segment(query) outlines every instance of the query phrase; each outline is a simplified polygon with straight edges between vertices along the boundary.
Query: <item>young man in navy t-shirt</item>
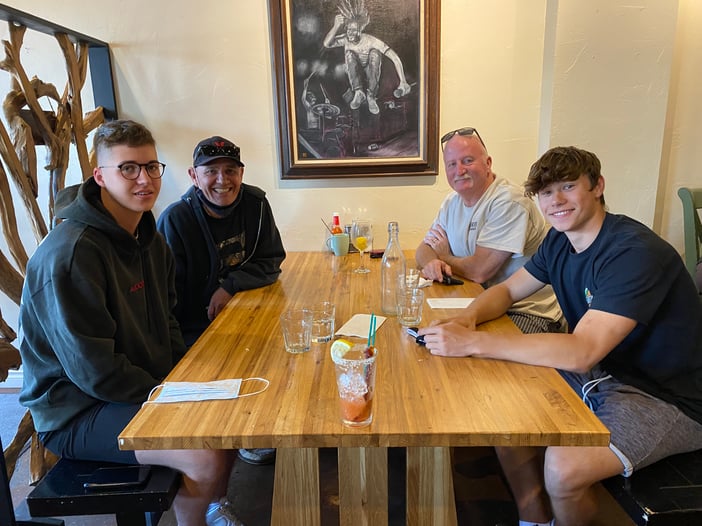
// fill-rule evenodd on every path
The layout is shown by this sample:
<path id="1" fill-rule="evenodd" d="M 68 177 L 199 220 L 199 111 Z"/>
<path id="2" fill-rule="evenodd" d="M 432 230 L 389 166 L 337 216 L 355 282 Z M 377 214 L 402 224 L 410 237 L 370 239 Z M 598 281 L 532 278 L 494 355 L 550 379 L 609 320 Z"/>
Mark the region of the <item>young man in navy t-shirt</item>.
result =
<path id="1" fill-rule="evenodd" d="M 574 147 L 555 147 L 544 154 L 531 168 L 525 187 L 527 196 L 537 196 L 542 213 L 553 226 L 533 258 L 507 280 L 486 290 L 458 317 L 419 331 L 433 355 L 495 358 L 556 368 L 611 432 L 610 447 L 503 447 L 496 450 L 516 500 L 522 525 L 564 525 L 587 524 L 596 511 L 595 482 L 619 474 L 629 477 L 634 471 L 670 455 L 702 448 L 702 307 L 694 284 L 677 251 L 645 226 L 629 217 L 607 213 L 604 200 L 604 181 L 596 155 Z M 568 334 L 504 335 L 474 331 L 476 325 L 504 314 L 512 304 L 549 284 L 553 287 L 570 329 Z"/>

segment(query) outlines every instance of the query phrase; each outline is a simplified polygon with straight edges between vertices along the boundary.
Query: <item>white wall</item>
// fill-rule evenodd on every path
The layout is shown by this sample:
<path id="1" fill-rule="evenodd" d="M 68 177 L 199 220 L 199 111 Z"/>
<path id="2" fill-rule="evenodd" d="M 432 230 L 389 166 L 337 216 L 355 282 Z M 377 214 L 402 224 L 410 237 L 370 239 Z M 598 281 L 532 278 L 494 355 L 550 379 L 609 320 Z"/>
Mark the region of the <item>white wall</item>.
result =
<path id="1" fill-rule="evenodd" d="M 580 2 L 571 0 L 445 0 L 441 2 L 441 77 L 440 132 L 468 125 L 477 127 L 488 145 L 497 172 L 519 184 L 525 180 L 528 168 L 547 145 L 574 143 L 599 153 L 607 181 L 606 197 L 612 211 L 626 213 L 653 226 L 680 249 L 682 245 L 676 189 L 682 184 L 702 186 L 699 170 L 702 119 L 698 84 L 702 67 L 702 9 L 696 0 L 640 0 L 635 5 L 599 0 Z M 188 187 L 187 170 L 196 141 L 212 134 L 224 135 L 240 145 L 246 167 L 245 180 L 267 191 L 287 250 L 318 250 L 325 234 L 319 218 L 330 218 L 332 211 L 342 212 L 342 222 L 362 213 L 374 222 L 378 247 L 385 245 L 387 221 L 400 222 L 402 246 L 412 248 L 418 244 L 448 189 L 442 169 L 439 177 L 366 178 L 346 180 L 280 181 L 267 1 L 257 0 L 220 1 L 152 0 L 93 1 L 71 0 L 5 0 L 6 4 L 110 43 L 120 116 L 144 122 L 155 134 L 161 159 L 168 165 L 157 213 Z M 47 68 L 44 48 L 33 47 L 26 55 L 25 67 L 36 62 Z M 0 303 L 5 319 L 14 324 L 7 307 Z"/>
<path id="2" fill-rule="evenodd" d="M 282 181 L 279 176 L 279 157 L 276 130 L 267 3 L 260 0 L 186 2 L 181 0 L 98 2 L 35 0 L 31 5 L 32 14 L 111 43 L 120 116 L 140 120 L 154 132 L 161 157 L 168 166 L 158 210 L 179 197 L 188 185 L 186 171 L 196 141 L 211 134 L 221 134 L 239 143 L 246 166 L 245 180 L 267 190 L 288 250 L 319 249 L 325 232 L 318 217 L 329 218 L 334 210 L 342 213 L 342 222 L 362 213 L 374 222 L 379 246 L 385 246 L 387 221 L 399 220 L 403 245 L 416 247 L 448 188 L 443 176 L 344 180 Z M 459 2 L 442 1 L 441 114 L 440 131 L 472 124 L 478 127 L 489 146 L 498 172 L 519 182 L 524 178 L 524 168 L 535 155 L 544 1 L 532 2 L 529 10 L 520 2 Z M 7 4 L 26 10 L 26 2 L 14 0 Z M 467 45 L 475 50 L 473 58 L 466 53 Z M 466 20 L 481 20 L 466 27 Z"/>
<path id="3" fill-rule="evenodd" d="M 661 159 L 677 14 L 676 2 L 645 0 L 625 4 L 608 0 L 589 0 L 585 9 L 580 2 L 564 1 L 559 3 L 554 63 L 553 100 L 550 145 L 577 145 L 596 153 L 602 162 L 602 171 L 605 178 L 605 196 L 611 211 L 628 214 L 652 226 Z"/>
<path id="4" fill-rule="evenodd" d="M 682 209 L 676 190 L 681 186 L 694 187 L 702 187 L 702 34 L 702 3 L 697 0 L 681 0 L 680 4 L 666 125 L 666 130 L 659 185 L 657 195 L 658 199 L 654 229 L 681 251 L 683 246 Z"/>

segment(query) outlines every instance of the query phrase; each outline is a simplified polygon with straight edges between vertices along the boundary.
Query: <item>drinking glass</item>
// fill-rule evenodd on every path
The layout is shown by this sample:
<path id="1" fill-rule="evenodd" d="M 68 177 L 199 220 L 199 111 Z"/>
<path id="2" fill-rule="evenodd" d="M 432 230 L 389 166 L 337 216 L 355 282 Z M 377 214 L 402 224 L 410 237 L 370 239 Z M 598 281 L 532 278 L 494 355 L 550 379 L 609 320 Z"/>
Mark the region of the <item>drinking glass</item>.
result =
<path id="1" fill-rule="evenodd" d="M 357 219 L 353 220 L 351 232 L 352 240 L 353 245 L 359 250 L 360 256 L 360 266 L 353 270 L 356 273 L 367 273 L 371 270 L 364 265 L 366 251 L 370 250 L 372 246 L 373 235 L 370 221 Z"/>
<path id="2" fill-rule="evenodd" d="M 335 367 L 341 414 L 342 423 L 351 427 L 361 427 L 369 425 L 373 418 L 373 403 L 375 387 L 377 349 L 363 344 L 356 344 L 349 348 L 333 345 L 331 349 L 331 356 Z"/>

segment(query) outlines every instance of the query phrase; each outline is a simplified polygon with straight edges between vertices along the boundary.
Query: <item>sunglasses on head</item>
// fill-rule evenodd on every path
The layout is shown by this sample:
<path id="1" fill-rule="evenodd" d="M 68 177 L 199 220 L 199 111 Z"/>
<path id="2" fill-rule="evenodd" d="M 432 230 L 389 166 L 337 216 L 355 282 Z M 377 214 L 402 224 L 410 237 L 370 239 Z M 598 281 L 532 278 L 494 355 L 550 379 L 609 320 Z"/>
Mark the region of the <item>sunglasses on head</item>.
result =
<path id="1" fill-rule="evenodd" d="M 441 137 L 441 145 L 443 150 L 446 142 L 456 135 L 467 136 L 475 135 L 479 140 L 485 149 L 486 148 L 485 144 L 476 129 L 472 127 L 464 127 L 449 132 L 445 134 Z"/>
<path id="2" fill-rule="evenodd" d="M 226 145 L 219 146 L 217 145 L 206 145 L 208 144 L 199 146 L 196 152 L 195 157 L 199 156 L 201 153 L 208 157 L 219 155 L 231 157 L 239 157 L 240 151 L 239 147 L 234 147 Z"/>

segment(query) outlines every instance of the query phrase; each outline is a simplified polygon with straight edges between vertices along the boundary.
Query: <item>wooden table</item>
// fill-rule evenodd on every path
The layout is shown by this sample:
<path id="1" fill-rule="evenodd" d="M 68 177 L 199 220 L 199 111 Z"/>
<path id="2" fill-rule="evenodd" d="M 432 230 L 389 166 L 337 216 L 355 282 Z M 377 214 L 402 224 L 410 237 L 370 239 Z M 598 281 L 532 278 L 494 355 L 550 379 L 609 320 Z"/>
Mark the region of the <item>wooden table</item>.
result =
<path id="1" fill-rule="evenodd" d="M 373 424 L 356 430 L 341 425 L 330 344 L 314 344 L 309 352 L 296 355 L 285 352 L 279 322 L 279 313 L 290 307 L 301 307 L 322 299 L 335 302 L 337 328 L 356 313 L 380 313 L 380 260 L 370 260 L 370 273 L 362 275 L 351 272 L 360 262 L 357 254 L 340 257 L 325 253 L 288 253 L 279 282 L 260 289 L 238 293 L 167 378 L 171 381 L 206 381 L 229 378 L 263 377 L 270 380 L 270 387 L 259 395 L 231 400 L 145 406 L 119 436 L 121 449 L 248 448 L 277 447 L 272 525 L 320 525 L 318 447 L 339 448 L 340 524 L 387 525 L 387 447 L 407 447 L 407 525 L 456 525 L 456 515 L 451 474 L 450 446 L 608 445 L 608 431 L 553 369 L 492 360 L 434 357 L 407 335 L 395 318 L 388 318 L 377 331 L 377 374 Z M 425 289 L 426 297 L 474 297 L 481 288 L 468 281 L 462 286 L 433 285 Z M 518 330 L 507 317 L 482 325 L 479 329 L 498 332 Z M 456 311 L 431 309 L 425 302 L 422 324 L 451 315 Z"/>

